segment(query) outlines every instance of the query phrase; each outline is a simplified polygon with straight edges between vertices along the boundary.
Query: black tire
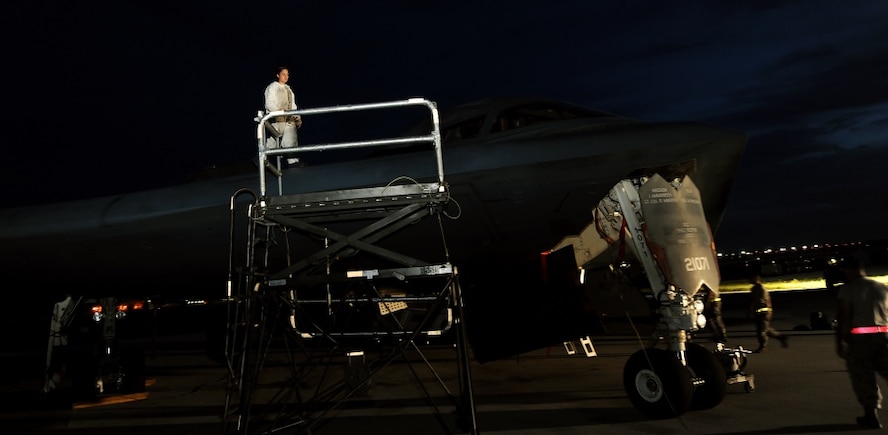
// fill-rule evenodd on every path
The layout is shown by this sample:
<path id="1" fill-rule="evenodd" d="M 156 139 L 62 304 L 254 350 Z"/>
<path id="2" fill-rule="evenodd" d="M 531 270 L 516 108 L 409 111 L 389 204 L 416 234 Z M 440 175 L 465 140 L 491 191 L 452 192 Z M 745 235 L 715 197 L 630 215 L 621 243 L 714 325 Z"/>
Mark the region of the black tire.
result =
<path id="1" fill-rule="evenodd" d="M 122 392 L 129 393 L 145 392 L 146 373 L 145 368 L 145 360 L 144 349 L 135 348 L 128 348 L 122 351 L 120 357 L 120 370 L 123 372 L 125 381 Z"/>
<path id="2" fill-rule="evenodd" d="M 675 354 L 661 349 L 648 349 L 636 352 L 629 359 L 624 368 L 623 378 L 624 388 L 630 401 L 644 415 L 651 418 L 671 418 L 681 415 L 689 409 L 693 396 L 693 386 L 690 373 L 680 362 Z"/>
<path id="3" fill-rule="evenodd" d="M 70 352 L 70 359 L 66 376 L 70 377 L 72 390 L 72 398 L 75 402 L 96 400 L 97 395 L 96 382 L 98 374 L 98 361 L 94 354 L 86 350 L 74 348 Z"/>
<path id="4" fill-rule="evenodd" d="M 691 409 L 696 410 L 702 410 L 714 408 L 723 401 L 727 388 L 727 376 L 724 367 L 713 352 L 698 344 L 688 343 L 686 353 L 688 364 L 694 377 L 702 379 L 703 383 L 697 385 L 693 394 Z"/>

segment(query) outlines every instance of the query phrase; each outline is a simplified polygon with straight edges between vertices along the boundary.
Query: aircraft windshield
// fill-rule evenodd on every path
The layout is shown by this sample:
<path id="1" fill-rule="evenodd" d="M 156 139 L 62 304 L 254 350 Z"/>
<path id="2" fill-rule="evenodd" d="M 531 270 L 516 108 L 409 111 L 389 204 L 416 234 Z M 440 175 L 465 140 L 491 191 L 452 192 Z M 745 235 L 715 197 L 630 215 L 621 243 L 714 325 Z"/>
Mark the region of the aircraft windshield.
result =
<path id="1" fill-rule="evenodd" d="M 457 123 L 442 130 L 442 138 L 444 142 L 467 139 L 479 136 L 482 130 L 481 130 L 485 117 L 484 115 Z"/>
<path id="2" fill-rule="evenodd" d="M 542 123 L 580 118 L 613 118 L 615 115 L 576 107 L 557 105 L 539 102 L 515 107 L 504 110 L 500 113 L 491 128 L 490 133 L 494 133 Z"/>
<path id="3" fill-rule="evenodd" d="M 484 133 L 494 134 L 523 127 L 551 122 L 583 118 L 618 118 L 615 115 L 574 106 L 557 104 L 550 102 L 536 102 L 522 105 L 510 107 L 499 112 L 488 128 L 484 126 L 486 115 L 476 116 L 447 126 L 441 131 L 444 142 L 469 139 L 480 136 Z"/>

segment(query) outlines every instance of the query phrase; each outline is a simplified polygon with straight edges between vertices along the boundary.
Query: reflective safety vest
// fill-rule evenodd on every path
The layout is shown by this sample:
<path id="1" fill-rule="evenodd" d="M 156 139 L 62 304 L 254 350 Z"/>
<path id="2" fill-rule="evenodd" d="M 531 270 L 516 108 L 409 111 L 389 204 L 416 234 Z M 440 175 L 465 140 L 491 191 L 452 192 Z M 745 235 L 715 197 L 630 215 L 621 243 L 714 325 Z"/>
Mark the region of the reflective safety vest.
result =
<path id="1" fill-rule="evenodd" d="M 861 327 L 856 327 L 851 329 L 851 334 L 867 334 L 884 333 L 888 333 L 888 326 L 865 326 Z"/>

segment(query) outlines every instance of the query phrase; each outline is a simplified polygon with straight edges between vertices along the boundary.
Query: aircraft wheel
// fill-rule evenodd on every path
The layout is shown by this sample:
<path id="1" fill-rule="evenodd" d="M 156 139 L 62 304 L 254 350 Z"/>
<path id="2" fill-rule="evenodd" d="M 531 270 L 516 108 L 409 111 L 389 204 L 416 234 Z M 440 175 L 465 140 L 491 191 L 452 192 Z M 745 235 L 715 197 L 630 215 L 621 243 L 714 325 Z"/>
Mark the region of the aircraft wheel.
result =
<path id="1" fill-rule="evenodd" d="M 107 383 L 105 388 L 114 388 L 114 391 L 120 393 L 130 393 L 145 392 L 146 373 L 145 368 L 145 358 L 144 351 L 137 347 L 120 349 L 118 368 L 113 372 L 117 376 L 122 376 L 123 383 L 114 387 L 109 387 Z"/>
<path id="2" fill-rule="evenodd" d="M 96 384 L 98 368 L 99 364 L 94 354 L 88 351 L 81 349 L 72 349 L 67 374 L 71 380 L 72 393 L 74 401 L 90 401 L 95 399 L 97 395 L 97 389 Z"/>
<path id="3" fill-rule="evenodd" d="M 698 344 L 688 343 L 686 353 L 687 361 L 694 377 L 702 379 L 703 383 L 698 385 L 694 390 L 691 408 L 695 410 L 703 410 L 713 408 L 721 403 L 726 393 L 727 385 L 727 376 L 724 368 L 713 352 Z"/>
<path id="4" fill-rule="evenodd" d="M 623 378 L 624 388 L 631 402 L 643 414 L 652 418 L 672 418 L 680 415 L 689 409 L 693 396 L 693 384 L 689 372 L 672 352 L 660 349 L 649 349 L 636 352 L 629 359 L 624 368 Z"/>

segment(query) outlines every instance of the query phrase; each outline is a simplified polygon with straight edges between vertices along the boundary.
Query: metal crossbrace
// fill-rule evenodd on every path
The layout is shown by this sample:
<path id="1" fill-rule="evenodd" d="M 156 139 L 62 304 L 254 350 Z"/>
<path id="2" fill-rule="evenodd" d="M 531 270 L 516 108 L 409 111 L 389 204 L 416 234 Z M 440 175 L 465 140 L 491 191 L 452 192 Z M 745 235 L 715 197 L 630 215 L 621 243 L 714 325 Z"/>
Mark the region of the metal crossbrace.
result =
<path id="1" fill-rule="evenodd" d="M 320 347 L 310 348 L 287 324 L 282 314 L 293 302 L 287 299 L 284 292 L 259 292 L 262 296 L 264 323 L 254 343 L 255 349 L 250 353 L 248 380 L 244 382 L 243 388 L 255 389 L 265 365 L 265 358 L 269 353 L 276 336 L 282 333 L 300 348 L 306 356 L 306 361 L 298 361 L 292 352 L 287 352 L 288 366 L 295 369 L 289 379 L 263 408 L 277 409 L 279 413 L 269 420 L 249 422 L 254 418 L 250 414 L 253 407 L 254 391 L 243 395 L 240 407 L 243 428 L 248 430 L 251 423 L 256 430 L 259 426 L 268 426 L 263 433 L 270 433 L 285 429 L 297 429 L 297 433 L 308 433 L 319 424 L 326 415 L 360 392 L 376 374 L 401 356 L 418 383 L 427 401 L 435 410 L 435 418 L 446 427 L 439 409 L 407 354 L 408 349 L 415 352 L 442 388 L 447 397 L 472 428 L 472 433 L 476 433 L 475 410 L 463 322 L 457 321 L 457 347 L 460 378 L 459 400 L 455 397 L 416 343 L 416 339 L 425 333 L 426 327 L 440 312 L 444 305 L 455 301 L 456 318 L 461 318 L 461 295 L 455 270 L 453 274 L 426 275 L 446 278 L 446 282 L 435 298 L 435 307 L 429 309 L 417 328 L 407 332 L 405 325 L 395 320 L 398 335 L 406 337 L 374 361 L 375 365 L 359 383 L 351 384 L 346 380 L 341 380 L 328 385 L 318 385 L 314 395 L 310 397 L 302 397 L 298 391 L 300 384 L 320 366 L 329 367 L 333 352 Z"/>
<path id="2" fill-rule="evenodd" d="M 438 189 L 434 194 L 408 195 L 396 189 L 397 199 L 390 201 L 337 199 L 336 207 L 317 212 L 318 203 L 292 202 L 307 197 L 275 199 L 258 206 L 253 225 L 278 226 L 333 242 L 283 269 L 267 275 L 251 287 L 246 296 L 242 325 L 257 330 L 243 334 L 240 363 L 241 377 L 233 382 L 240 394 L 237 411 L 231 411 L 232 398 L 226 397 L 226 415 L 236 416 L 239 430 L 250 432 L 249 424 L 271 426 L 270 432 L 295 428 L 300 433 L 308 433 L 327 413 L 355 395 L 372 376 L 401 356 L 419 383 L 428 402 L 435 410 L 435 417 L 445 426 L 441 413 L 406 354 L 407 349 L 415 351 L 435 377 L 457 409 L 461 424 L 475 434 L 477 428 L 461 296 L 455 268 L 448 263 L 434 264 L 375 245 L 380 240 L 422 219 L 439 213 L 447 193 Z M 321 351 L 321 342 L 339 349 L 339 340 L 349 337 L 395 337 L 398 343 L 374 363 L 378 365 L 361 383 L 350 385 L 344 380 L 318 391 L 310 398 L 303 398 L 298 390 L 301 380 L 320 367 L 330 368 L 332 350 Z M 334 331 L 326 321 L 314 322 L 307 310 L 310 303 L 330 305 L 330 285 L 368 283 L 376 294 L 362 298 L 342 299 L 336 302 L 341 306 L 357 303 L 378 304 L 377 319 L 387 318 L 398 327 L 383 331 Z M 282 337 L 291 367 L 302 367 L 293 372 L 286 384 L 263 408 L 279 410 L 270 422 L 261 422 L 252 416 L 257 386 L 274 343 L 280 343 Z M 460 383 L 460 400 L 456 400 L 415 341 L 419 336 L 443 336 L 455 324 L 457 359 Z M 373 285 L 372 281 L 388 279 L 400 282 L 433 277 L 447 278 L 447 286 L 435 296 L 383 297 Z M 348 250 L 354 250 L 379 257 L 403 266 L 386 269 L 374 269 L 316 273 L 315 267 Z M 417 326 L 411 330 L 389 311 L 399 302 L 421 302 L 431 304 Z M 347 213 L 349 221 L 377 219 L 371 223 L 347 235 L 319 226 Z M 297 298 L 295 293 L 310 294 L 309 289 L 325 287 L 328 294 L 327 299 Z M 442 314 L 446 309 L 447 323 L 444 329 L 430 329 L 429 325 Z M 297 361 L 292 351 L 302 351 L 306 356 L 306 361 Z M 252 261 L 261 256 L 251 254 Z M 247 270 L 258 270 L 253 264 Z"/>
<path id="3" fill-rule="evenodd" d="M 409 204 L 384 218 L 380 219 L 349 235 L 345 235 L 298 219 L 285 216 L 276 216 L 271 219 L 283 225 L 334 241 L 329 246 L 309 255 L 290 266 L 270 276 L 271 280 L 280 279 L 299 274 L 313 266 L 349 248 L 353 248 L 408 266 L 426 265 L 429 263 L 378 246 L 374 243 L 412 224 L 414 221 L 432 215 L 432 210 L 422 204 Z"/>
<path id="4" fill-rule="evenodd" d="M 285 294 L 288 288 L 308 288 L 326 284 L 353 282 L 368 282 L 372 280 L 393 279 L 400 281 L 408 279 L 442 277 L 449 277 L 455 272 L 452 265 L 446 263 L 417 267 L 382 269 L 351 270 L 343 272 L 334 272 L 327 275 L 315 276 L 303 276 L 295 278 L 269 280 L 259 286 L 259 291 L 275 291 Z M 377 305 L 380 315 L 384 316 L 408 308 L 408 303 L 427 303 L 436 304 L 442 302 L 447 302 L 446 322 L 444 326 L 438 329 L 425 329 L 420 333 L 430 336 L 442 336 L 447 333 L 454 321 L 452 309 L 453 300 L 449 296 L 437 294 L 426 296 L 382 296 L 374 288 L 374 294 L 367 296 L 344 296 L 335 300 L 336 304 L 354 305 L 362 303 Z M 325 331 L 319 327 L 312 331 L 300 329 L 301 325 L 294 324 L 293 327 L 302 338 L 358 336 L 370 337 L 377 336 L 406 336 L 413 333 L 409 331 L 381 331 L 337 332 Z M 296 310 L 302 306 L 317 305 L 330 307 L 334 302 L 329 298 L 313 299 L 304 297 L 290 299 L 291 309 Z M 310 317 L 307 312 L 303 312 L 306 318 Z"/>

